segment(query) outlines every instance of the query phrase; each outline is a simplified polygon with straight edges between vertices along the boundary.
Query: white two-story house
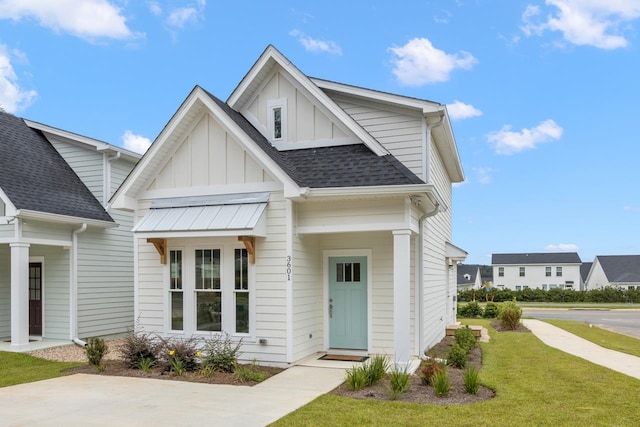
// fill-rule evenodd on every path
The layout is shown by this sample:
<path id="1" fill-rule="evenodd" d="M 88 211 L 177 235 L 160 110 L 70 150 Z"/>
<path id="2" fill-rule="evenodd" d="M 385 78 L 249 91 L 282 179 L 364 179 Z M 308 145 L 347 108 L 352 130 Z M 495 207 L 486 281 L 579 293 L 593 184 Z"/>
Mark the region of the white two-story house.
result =
<path id="1" fill-rule="evenodd" d="M 548 290 L 556 288 L 580 290 L 581 278 L 580 268 L 582 263 L 577 253 L 573 252 L 563 252 L 559 253 L 524 253 L 492 254 L 493 282 L 498 289 L 524 290 L 528 288 Z"/>

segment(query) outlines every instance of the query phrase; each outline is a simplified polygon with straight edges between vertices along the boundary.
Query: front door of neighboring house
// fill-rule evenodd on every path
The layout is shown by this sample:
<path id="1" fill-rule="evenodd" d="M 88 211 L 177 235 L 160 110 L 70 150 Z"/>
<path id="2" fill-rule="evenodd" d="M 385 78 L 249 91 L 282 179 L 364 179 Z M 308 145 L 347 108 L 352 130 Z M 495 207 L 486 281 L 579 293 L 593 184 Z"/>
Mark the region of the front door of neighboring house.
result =
<path id="1" fill-rule="evenodd" d="M 37 262 L 33 263 L 29 263 L 29 335 L 42 335 L 42 263 Z"/>
<path id="2" fill-rule="evenodd" d="M 368 335 L 367 326 L 367 256 L 349 256 L 347 257 L 329 257 L 329 347 L 336 349 L 367 350 Z"/>

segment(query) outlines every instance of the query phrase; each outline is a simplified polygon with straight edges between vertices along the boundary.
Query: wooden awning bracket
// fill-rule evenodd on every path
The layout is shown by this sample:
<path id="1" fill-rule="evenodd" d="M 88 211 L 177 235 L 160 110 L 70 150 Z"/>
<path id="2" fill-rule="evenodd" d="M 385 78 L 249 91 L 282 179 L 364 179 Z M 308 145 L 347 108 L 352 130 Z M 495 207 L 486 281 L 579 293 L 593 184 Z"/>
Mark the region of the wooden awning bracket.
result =
<path id="1" fill-rule="evenodd" d="M 238 236 L 238 241 L 242 241 L 243 242 L 248 253 L 248 256 L 250 264 L 255 264 L 255 237 L 253 236 Z"/>
<path id="2" fill-rule="evenodd" d="M 148 238 L 146 243 L 150 243 L 153 244 L 157 252 L 159 253 L 160 257 L 160 261 L 163 265 L 167 263 L 167 244 L 166 239 L 156 238 Z"/>

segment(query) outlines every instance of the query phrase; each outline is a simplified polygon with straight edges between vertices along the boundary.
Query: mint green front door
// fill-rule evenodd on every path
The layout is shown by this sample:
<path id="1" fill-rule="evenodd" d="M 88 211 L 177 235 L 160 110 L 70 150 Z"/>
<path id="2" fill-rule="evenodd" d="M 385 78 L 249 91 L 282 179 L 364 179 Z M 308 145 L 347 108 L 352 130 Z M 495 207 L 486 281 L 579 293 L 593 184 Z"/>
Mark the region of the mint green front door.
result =
<path id="1" fill-rule="evenodd" d="M 329 257 L 329 348 L 340 349 L 367 350 L 367 258 L 363 256 L 351 256 L 347 257 Z"/>

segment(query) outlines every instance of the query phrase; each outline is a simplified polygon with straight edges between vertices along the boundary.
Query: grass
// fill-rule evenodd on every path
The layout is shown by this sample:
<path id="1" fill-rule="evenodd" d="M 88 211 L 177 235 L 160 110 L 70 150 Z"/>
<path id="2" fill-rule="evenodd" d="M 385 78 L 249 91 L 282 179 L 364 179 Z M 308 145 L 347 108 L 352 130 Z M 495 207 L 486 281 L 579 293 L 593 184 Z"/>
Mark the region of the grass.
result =
<path id="1" fill-rule="evenodd" d="M 327 394 L 322 396 L 273 424 L 275 426 L 376 426 L 389 425 L 418 426 L 428 425 L 449 426 L 496 426 L 535 425 L 578 426 L 640 426 L 640 381 L 588 362 L 545 345 L 531 333 L 521 332 L 494 332 L 487 320 L 473 319 L 473 324 L 481 324 L 489 329 L 491 339 L 490 343 L 481 343 L 483 354 L 483 367 L 480 373 L 481 383 L 496 390 L 496 398 L 476 404 L 442 406 L 368 400 L 358 400 Z"/>
<path id="2" fill-rule="evenodd" d="M 640 357 L 640 339 L 634 338 L 626 335 L 620 334 L 596 327 L 589 327 L 588 323 L 563 320 L 551 320 L 545 319 L 544 321 L 601 346 L 602 347 Z"/>
<path id="3" fill-rule="evenodd" d="M 7 352 L 0 352 L 0 387 L 4 387 L 18 384 L 31 382 L 58 377 L 66 375 L 65 370 L 74 367 L 82 365 L 82 363 L 58 362 L 49 361 L 31 356 L 26 354 Z"/>

